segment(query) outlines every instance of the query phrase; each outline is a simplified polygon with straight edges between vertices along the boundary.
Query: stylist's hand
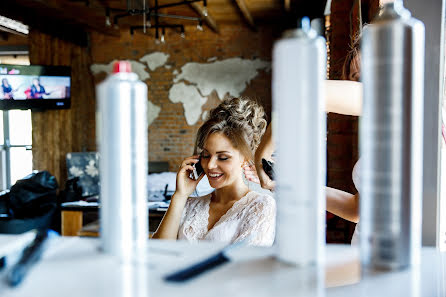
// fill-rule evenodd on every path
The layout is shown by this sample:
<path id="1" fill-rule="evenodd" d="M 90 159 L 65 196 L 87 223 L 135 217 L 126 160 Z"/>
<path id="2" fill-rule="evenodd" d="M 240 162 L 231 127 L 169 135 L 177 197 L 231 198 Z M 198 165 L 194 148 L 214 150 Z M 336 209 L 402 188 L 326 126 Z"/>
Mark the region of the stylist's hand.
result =
<path id="1" fill-rule="evenodd" d="M 180 197 L 187 198 L 192 194 L 199 182 L 204 176 L 203 174 L 196 180 L 194 180 L 188 176 L 193 172 L 193 165 L 199 162 L 199 156 L 195 155 L 187 158 L 183 161 L 177 174 L 176 183 L 176 188 L 175 197 Z"/>
<path id="2" fill-rule="evenodd" d="M 244 174 L 247 180 L 255 183 L 260 184 L 260 181 L 255 167 L 254 164 L 246 162 L 243 167 Z"/>
<path id="3" fill-rule="evenodd" d="M 261 162 L 261 158 L 260 157 L 260 162 L 255 161 L 255 165 L 260 184 L 262 188 L 267 189 L 271 191 L 274 191 L 275 187 L 275 182 L 269 178 L 269 177 L 265 172 L 263 169 L 263 166 Z"/>
<path id="4" fill-rule="evenodd" d="M 255 166 L 255 165 L 249 163 L 245 165 L 244 164 L 243 168 L 245 176 L 248 181 L 256 183 L 261 185 L 263 189 L 267 189 L 271 191 L 274 191 L 275 186 L 275 182 L 270 179 L 263 169 L 263 168 L 262 164 L 261 167 L 258 172 Z M 257 173 L 260 172 L 260 174 Z"/>

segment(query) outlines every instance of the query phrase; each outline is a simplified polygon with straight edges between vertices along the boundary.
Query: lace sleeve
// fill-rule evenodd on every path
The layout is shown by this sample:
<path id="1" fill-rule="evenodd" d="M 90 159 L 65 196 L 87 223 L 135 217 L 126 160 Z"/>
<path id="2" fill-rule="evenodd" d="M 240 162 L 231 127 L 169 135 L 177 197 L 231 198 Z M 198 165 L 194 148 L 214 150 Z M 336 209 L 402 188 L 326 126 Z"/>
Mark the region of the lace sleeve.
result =
<path id="1" fill-rule="evenodd" d="M 259 246 L 270 246 L 273 244 L 275 235 L 276 211 L 276 204 L 274 199 L 270 196 L 264 195 L 253 201 L 249 207 L 241 225 L 240 232 L 234 242 L 238 242 L 247 238 L 247 244 Z"/>

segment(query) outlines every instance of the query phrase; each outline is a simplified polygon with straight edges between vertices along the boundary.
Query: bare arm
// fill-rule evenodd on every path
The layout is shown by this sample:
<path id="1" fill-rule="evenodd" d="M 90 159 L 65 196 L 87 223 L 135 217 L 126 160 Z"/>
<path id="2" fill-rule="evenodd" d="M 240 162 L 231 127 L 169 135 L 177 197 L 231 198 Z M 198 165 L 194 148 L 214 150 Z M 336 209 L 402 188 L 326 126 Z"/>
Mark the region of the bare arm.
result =
<path id="1" fill-rule="evenodd" d="M 362 83 L 353 81 L 343 80 L 326 80 L 326 113 L 330 112 L 348 115 L 360 116 L 362 112 Z M 262 188 L 274 190 L 275 182 L 270 179 L 263 170 L 262 161 L 262 157 L 269 161 L 275 148 L 273 140 L 271 123 L 262 138 L 261 142 L 256 150 L 254 160 L 257 173 Z M 257 182 L 257 177 L 255 176 L 255 172 L 250 173 L 251 170 L 244 171 L 250 181 Z"/>
<path id="2" fill-rule="evenodd" d="M 357 223 L 359 220 L 359 192 L 354 195 L 344 191 L 328 187 L 326 187 L 326 210 L 340 217 L 349 221 Z"/>
<path id="3" fill-rule="evenodd" d="M 326 187 L 326 210 L 347 220 L 354 222 L 359 222 L 359 195 L 358 193 L 354 195 L 344 191 L 328 187 Z M 262 188 L 270 189 L 274 189 L 275 183 L 271 181 L 264 171 L 261 162 L 261 158 L 269 159 L 274 149 L 274 144 L 272 140 L 271 125 L 270 124 L 255 154 L 255 163 L 258 176 L 261 182 Z"/>
<path id="4" fill-rule="evenodd" d="M 272 124 L 269 124 L 265 133 L 262 138 L 261 142 L 258 147 L 255 153 L 254 160 L 257 173 L 261 186 L 266 189 L 273 190 L 275 186 L 275 182 L 270 179 L 267 175 L 263 169 L 262 162 L 262 158 L 267 160 L 271 160 L 271 156 L 274 151 L 274 144 L 272 136 Z"/>
<path id="5" fill-rule="evenodd" d="M 343 80 L 326 80 L 326 113 L 331 112 L 341 114 L 357 116 L 361 115 L 362 111 L 362 83 L 353 81 Z"/>
<path id="6" fill-rule="evenodd" d="M 193 165 L 199 161 L 197 156 L 192 156 L 184 160 L 177 175 L 176 184 L 176 191 L 172 197 L 170 205 L 159 226 L 155 233 L 153 234 L 152 238 L 159 239 L 171 239 L 176 240 L 177 238 L 181 219 L 187 199 L 192 193 L 204 175 L 203 173 L 197 180 L 189 179 L 189 174 L 193 169 Z"/>
<path id="7" fill-rule="evenodd" d="M 341 80 L 326 80 L 326 112 L 332 112 L 340 114 L 359 116 L 362 112 L 362 83 L 353 81 Z M 326 206 L 328 211 L 347 220 L 358 223 L 359 219 L 359 194 L 357 193 L 354 195 L 334 188 L 326 187 Z"/>
<path id="8" fill-rule="evenodd" d="M 158 228 L 154 234 L 153 234 L 152 238 L 159 239 L 170 239 L 177 240 L 178 232 L 180 224 L 181 217 L 188 197 L 180 196 L 175 193 L 172 197 L 171 203 Z"/>

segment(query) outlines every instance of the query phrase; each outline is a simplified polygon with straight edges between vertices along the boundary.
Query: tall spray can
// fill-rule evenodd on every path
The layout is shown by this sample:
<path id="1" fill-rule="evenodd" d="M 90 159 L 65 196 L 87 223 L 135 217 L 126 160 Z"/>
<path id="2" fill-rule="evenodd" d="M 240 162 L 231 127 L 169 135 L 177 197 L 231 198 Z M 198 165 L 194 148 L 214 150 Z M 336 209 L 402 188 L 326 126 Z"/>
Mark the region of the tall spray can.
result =
<path id="1" fill-rule="evenodd" d="M 380 269 L 389 270 L 401 269 L 418 263 L 421 245 L 423 119 L 424 59 L 424 27 L 423 23 L 411 17 L 410 12 L 404 8 L 401 1 L 397 0 L 384 6 L 373 23 L 364 28 L 361 44 L 362 76 L 364 96 L 363 113 L 360 129 L 361 170 L 360 213 L 360 246 L 363 271 Z"/>
<path id="2" fill-rule="evenodd" d="M 326 46 L 325 39 L 317 35 L 315 31 L 310 28 L 309 18 L 302 18 L 301 28 L 284 32 L 283 38 L 275 43 L 273 51 L 273 80 L 272 84 L 273 106 L 273 129 L 277 152 L 277 227 L 276 231 L 277 257 L 281 261 L 300 266 L 323 264 L 325 241 L 325 202 L 326 150 L 325 140 L 326 135 L 325 92 L 326 62 Z"/>
<path id="3" fill-rule="evenodd" d="M 98 107 L 97 112 L 97 139 L 100 155 L 100 232 L 102 248 L 105 253 L 113 255 L 123 262 L 131 262 L 135 259 L 143 259 L 146 252 L 148 236 L 147 178 L 148 168 L 147 99 L 147 85 L 139 80 L 137 75 L 131 72 L 131 64 L 125 60 L 114 63 L 113 73 L 103 82 L 97 86 Z"/>

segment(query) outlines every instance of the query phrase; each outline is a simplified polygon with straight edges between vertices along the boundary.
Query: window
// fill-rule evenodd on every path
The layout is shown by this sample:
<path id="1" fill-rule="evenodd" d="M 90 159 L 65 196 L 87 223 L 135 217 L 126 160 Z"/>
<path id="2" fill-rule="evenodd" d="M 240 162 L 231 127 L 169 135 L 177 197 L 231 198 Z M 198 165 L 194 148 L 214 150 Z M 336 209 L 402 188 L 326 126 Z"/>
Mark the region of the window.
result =
<path id="1" fill-rule="evenodd" d="M 31 110 L 12 110 L 0 112 L 0 190 L 7 189 L 19 179 L 24 177 L 32 172 L 32 135 Z M 28 56 L 0 56 L 0 63 L 5 64 L 30 65 Z"/>

